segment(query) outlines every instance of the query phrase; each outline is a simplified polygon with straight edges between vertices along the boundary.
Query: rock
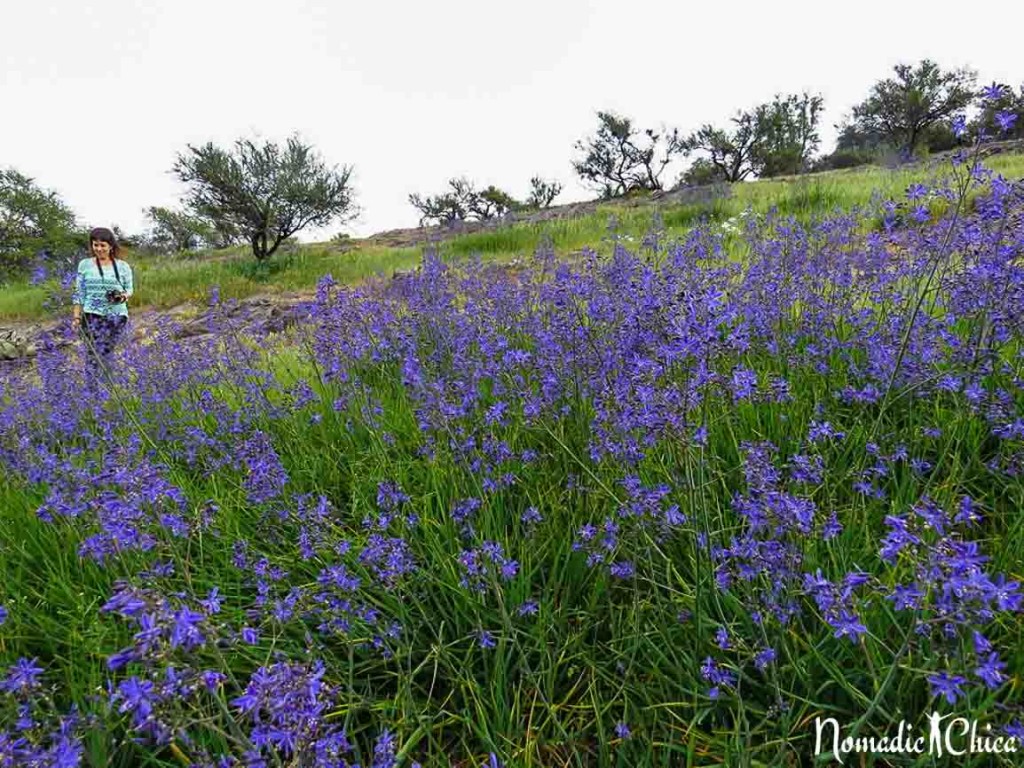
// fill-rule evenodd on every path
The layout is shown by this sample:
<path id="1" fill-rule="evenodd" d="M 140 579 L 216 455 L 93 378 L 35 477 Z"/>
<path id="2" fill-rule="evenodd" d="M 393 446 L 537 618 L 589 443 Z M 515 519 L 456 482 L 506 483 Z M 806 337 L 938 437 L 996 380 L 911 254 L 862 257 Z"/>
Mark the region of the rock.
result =
<path id="1" fill-rule="evenodd" d="M 171 338 L 178 339 L 185 339 L 205 335 L 210 333 L 208 323 L 205 317 L 195 319 L 180 323 L 173 333 Z"/>
<path id="2" fill-rule="evenodd" d="M 28 352 L 30 346 L 25 336 L 13 329 L 0 329 L 0 360 L 15 360 L 25 356 Z"/>

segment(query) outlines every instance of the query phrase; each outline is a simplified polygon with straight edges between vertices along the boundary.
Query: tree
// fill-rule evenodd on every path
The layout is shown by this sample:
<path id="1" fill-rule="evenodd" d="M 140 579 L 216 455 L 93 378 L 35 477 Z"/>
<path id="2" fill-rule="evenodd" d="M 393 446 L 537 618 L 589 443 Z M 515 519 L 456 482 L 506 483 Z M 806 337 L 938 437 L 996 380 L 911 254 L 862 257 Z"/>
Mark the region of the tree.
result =
<path id="1" fill-rule="evenodd" d="M 1024 138 L 1024 83 L 1020 87 L 1019 93 L 1014 92 L 1013 88 L 1005 84 L 995 83 L 984 90 L 992 97 L 984 99 L 979 113 L 970 127 L 970 132 L 975 139 L 980 133 L 990 138 L 1011 139 Z"/>
<path id="2" fill-rule="evenodd" d="M 664 134 L 648 129 L 639 132 L 629 119 L 613 113 L 598 111 L 599 127 L 595 135 L 574 145 L 576 150 L 583 153 L 582 158 L 573 161 L 572 165 L 577 175 L 596 189 L 607 199 L 636 190 L 662 190 L 661 176 L 666 166 L 683 151 L 677 130 Z"/>
<path id="3" fill-rule="evenodd" d="M 894 66 L 895 76 L 875 83 L 866 99 L 852 109 L 852 123 L 856 130 L 867 136 L 876 136 L 907 155 L 913 154 L 928 128 L 938 122 L 950 118 L 970 105 L 974 99 L 976 73 L 968 69 L 944 71 L 933 61 L 924 59 L 915 68 L 905 63 Z"/>
<path id="4" fill-rule="evenodd" d="M 141 239 L 142 244 L 160 253 L 194 250 L 200 248 L 223 248 L 242 241 L 237 232 L 204 218 L 185 211 L 156 206 L 152 206 L 145 210 L 151 225 L 150 229 Z"/>
<path id="5" fill-rule="evenodd" d="M 145 212 L 152 225 L 146 239 L 147 245 L 161 252 L 187 251 L 197 249 L 206 243 L 211 228 L 208 223 L 197 217 L 186 212 L 151 205 Z"/>
<path id="6" fill-rule="evenodd" d="M 731 133 L 707 123 L 682 141 L 684 154 L 688 156 L 696 151 L 704 153 L 703 162 L 700 171 L 702 179 L 717 176 L 717 180 L 729 182 L 740 182 L 754 171 L 755 146 L 758 138 L 756 118 L 753 112 L 740 112 L 730 120 L 734 127 Z M 707 168 L 708 163 L 714 170 L 714 174 Z"/>
<path id="7" fill-rule="evenodd" d="M 503 216 L 511 212 L 522 208 L 522 204 L 504 191 L 492 185 L 472 196 L 469 203 L 469 211 L 481 221 Z"/>
<path id="8" fill-rule="evenodd" d="M 836 146 L 833 151 L 814 160 L 811 165 L 811 170 L 816 172 L 851 168 L 873 163 L 879 161 L 884 152 L 892 147 L 887 147 L 885 138 L 875 131 L 864 130 L 850 120 L 845 120 L 835 126 L 838 132 Z"/>
<path id="9" fill-rule="evenodd" d="M 355 213 L 350 182 L 352 167 L 328 168 L 310 146 L 292 136 L 283 148 L 271 142 L 259 146 L 247 139 L 236 140 L 233 153 L 209 144 L 199 147 L 188 146 L 188 153 L 178 155 L 173 171 L 181 181 L 191 186 L 185 203 L 194 215 L 210 220 L 225 232 L 236 232 L 250 243 L 255 257 L 261 261 L 271 256 L 284 240 L 308 226 L 324 226 L 337 219 L 349 220 Z"/>
<path id="10" fill-rule="evenodd" d="M 43 189 L 30 178 L 11 168 L 0 170 L 0 275 L 9 275 L 26 270 L 38 252 L 44 249 L 53 252 L 75 249 L 79 246 L 82 235 L 77 226 L 74 214 L 55 192 Z"/>
<path id="11" fill-rule="evenodd" d="M 705 124 L 681 142 L 685 156 L 700 152 L 700 156 L 682 178 L 683 183 L 696 184 L 720 182 L 738 182 L 751 175 L 763 177 L 799 173 L 809 168 L 812 155 L 820 143 L 818 127 L 823 101 L 821 96 L 804 93 L 784 96 L 777 94 L 772 101 L 738 112 L 731 118 L 732 128 L 728 130 Z"/>
<path id="12" fill-rule="evenodd" d="M 531 190 L 524 204 L 526 208 L 537 209 L 546 208 L 550 207 L 554 200 L 561 192 L 563 188 L 562 184 L 555 180 L 549 181 L 545 180 L 538 176 L 535 176 L 530 179 Z"/>
<path id="13" fill-rule="evenodd" d="M 755 107 L 754 118 L 756 138 L 752 152 L 751 164 L 758 177 L 798 174 L 807 170 L 812 156 L 820 144 L 818 125 L 823 105 L 823 96 L 804 93 L 785 96 L 776 95 L 773 101 Z"/>
<path id="14" fill-rule="evenodd" d="M 492 185 L 482 190 L 477 190 L 472 182 L 463 177 L 449 179 L 449 191 L 432 197 L 423 197 L 415 193 L 409 195 L 409 201 L 421 213 L 420 224 L 422 226 L 432 221 L 441 224 L 446 224 L 473 219 L 483 221 L 502 216 L 512 211 L 521 209 L 523 205 L 506 192 Z"/>
<path id="15" fill-rule="evenodd" d="M 463 177 L 449 179 L 450 191 L 431 197 L 422 197 L 417 193 L 409 194 L 409 201 L 421 214 L 420 227 L 432 221 L 440 224 L 449 224 L 467 219 L 472 211 L 470 207 L 475 191 L 472 183 Z"/>
<path id="16" fill-rule="evenodd" d="M 726 181 L 720 168 L 716 166 L 708 159 L 704 157 L 699 157 L 682 173 L 676 186 L 703 186 Z"/>
<path id="17" fill-rule="evenodd" d="M 409 201 L 421 214 L 419 222 L 420 227 L 432 222 L 439 224 L 449 224 L 466 219 L 467 212 L 453 194 L 447 193 L 433 197 L 421 197 L 418 193 L 409 194 Z"/>

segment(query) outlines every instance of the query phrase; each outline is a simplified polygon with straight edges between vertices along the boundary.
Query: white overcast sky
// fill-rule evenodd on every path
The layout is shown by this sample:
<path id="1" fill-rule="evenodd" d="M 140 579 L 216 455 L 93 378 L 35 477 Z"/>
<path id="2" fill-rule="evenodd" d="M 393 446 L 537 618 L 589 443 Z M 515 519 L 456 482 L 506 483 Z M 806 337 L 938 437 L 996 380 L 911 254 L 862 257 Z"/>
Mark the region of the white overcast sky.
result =
<path id="1" fill-rule="evenodd" d="M 532 174 L 559 179 L 566 187 L 558 203 L 592 197 L 572 173 L 573 143 L 595 130 L 597 109 L 618 111 L 645 127 L 675 126 L 687 131 L 704 122 L 724 122 L 735 110 L 769 99 L 774 93 L 811 90 L 825 95 L 824 150 L 834 142 L 833 126 L 895 63 L 930 57 L 946 67 L 973 66 L 983 84 L 995 80 L 1018 84 L 1024 79 L 1024 3 L 864 0 L 855 2 L 739 0 L 730 3 L 639 0 L 523 0 L 512 3 L 461 0 L 334 2 L 327 0 L 93 0 L 0 0 L 0 167 L 13 167 L 60 194 L 87 226 L 116 224 L 129 233 L 144 230 L 147 205 L 175 206 L 184 190 L 169 172 L 177 153 L 208 140 L 226 146 L 239 137 L 282 140 L 294 132 L 313 144 L 330 164 L 352 164 L 360 218 L 345 230 L 358 236 L 417 223 L 407 195 L 442 192 L 448 178 L 460 174 L 524 197 Z M 303 234 L 302 239 L 325 238 L 341 227 Z"/>

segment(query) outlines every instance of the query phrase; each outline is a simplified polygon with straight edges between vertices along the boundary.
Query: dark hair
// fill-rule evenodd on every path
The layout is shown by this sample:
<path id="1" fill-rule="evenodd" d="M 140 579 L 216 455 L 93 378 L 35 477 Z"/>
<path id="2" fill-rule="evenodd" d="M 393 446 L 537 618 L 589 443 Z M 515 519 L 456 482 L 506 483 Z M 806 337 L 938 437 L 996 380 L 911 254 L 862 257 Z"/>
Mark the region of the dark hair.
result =
<path id="1" fill-rule="evenodd" d="M 89 234 L 90 244 L 89 249 L 91 255 L 91 242 L 94 241 L 106 242 L 110 245 L 111 251 L 110 255 L 112 259 L 116 259 L 120 250 L 116 237 L 113 232 L 109 229 L 101 227 L 97 227 L 92 229 Z"/>

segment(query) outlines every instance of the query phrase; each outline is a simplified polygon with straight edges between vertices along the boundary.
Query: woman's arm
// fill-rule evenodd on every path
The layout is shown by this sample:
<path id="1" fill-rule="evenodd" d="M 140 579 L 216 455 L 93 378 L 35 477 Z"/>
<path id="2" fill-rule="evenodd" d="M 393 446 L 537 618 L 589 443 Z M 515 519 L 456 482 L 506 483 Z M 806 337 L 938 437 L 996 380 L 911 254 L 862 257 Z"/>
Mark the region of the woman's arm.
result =
<path id="1" fill-rule="evenodd" d="M 133 295 L 134 289 L 133 272 L 131 266 L 126 263 L 127 269 L 123 288 L 126 299 Z"/>
<path id="2" fill-rule="evenodd" d="M 80 323 L 85 290 L 85 278 L 80 262 L 77 273 L 75 284 L 75 288 L 72 299 L 73 314 L 72 321 L 73 326 L 77 327 Z"/>

